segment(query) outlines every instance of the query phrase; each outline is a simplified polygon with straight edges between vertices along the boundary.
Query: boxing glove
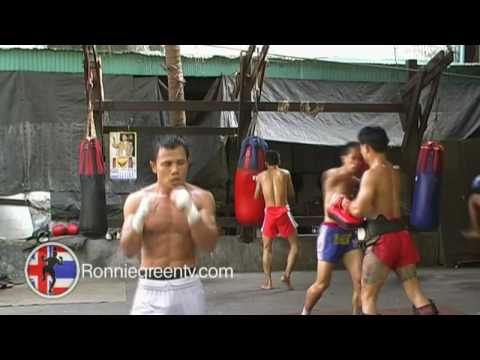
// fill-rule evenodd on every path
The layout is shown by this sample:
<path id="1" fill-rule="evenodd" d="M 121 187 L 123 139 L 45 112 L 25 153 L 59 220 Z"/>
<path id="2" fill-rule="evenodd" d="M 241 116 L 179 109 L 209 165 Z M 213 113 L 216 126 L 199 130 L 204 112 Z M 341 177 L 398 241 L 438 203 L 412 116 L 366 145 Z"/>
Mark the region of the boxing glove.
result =
<path id="1" fill-rule="evenodd" d="M 52 227 L 52 231 L 51 232 L 54 237 L 66 235 L 67 233 L 67 228 L 65 225 L 61 224 L 57 224 Z"/>
<path id="2" fill-rule="evenodd" d="M 66 229 L 66 233 L 71 236 L 76 235 L 79 233 L 79 227 L 78 225 L 74 223 L 70 223 L 67 227 Z"/>
<path id="3" fill-rule="evenodd" d="M 364 219 L 356 217 L 352 215 L 345 209 L 343 204 L 345 200 L 346 200 L 344 196 L 338 196 L 327 209 L 328 216 L 334 220 L 342 228 L 346 230 L 353 230 L 360 226 Z"/>
<path id="4" fill-rule="evenodd" d="M 189 191 L 184 187 L 180 187 L 173 190 L 171 194 L 171 199 L 174 203 L 176 207 L 180 210 L 184 211 L 186 213 L 187 219 L 189 225 L 196 223 L 200 220 L 200 214 L 197 208 L 194 203 L 191 195 Z"/>

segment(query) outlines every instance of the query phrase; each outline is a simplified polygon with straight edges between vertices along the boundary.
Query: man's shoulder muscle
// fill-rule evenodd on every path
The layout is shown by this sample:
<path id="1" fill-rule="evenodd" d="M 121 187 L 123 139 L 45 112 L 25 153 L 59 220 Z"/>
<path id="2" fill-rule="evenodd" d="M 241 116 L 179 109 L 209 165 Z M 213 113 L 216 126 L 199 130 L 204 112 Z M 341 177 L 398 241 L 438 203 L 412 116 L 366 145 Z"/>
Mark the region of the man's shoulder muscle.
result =
<path id="1" fill-rule="evenodd" d="M 380 169 L 378 169 L 372 168 L 365 171 L 362 176 L 360 182 L 361 186 L 363 183 L 363 185 L 368 184 L 369 186 L 375 184 L 377 179 L 381 179 L 382 178 L 382 174 Z"/>
<path id="2" fill-rule="evenodd" d="M 145 193 L 152 191 L 153 185 L 152 185 L 141 189 L 128 195 L 125 202 L 124 209 L 126 212 L 130 211 L 134 208 L 137 207 Z"/>
<path id="3" fill-rule="evenodd" d="M 330 184 L 328 185 L 334 184 L 341 180 L 343 178 L 343 174 L 341 173 L 340 168 L 333 168 L 326 170 L 323 174 L 323 180 L 324 184 Z"/>
<path id="4" fill-rule="evenodd" d="M 215 203 L 215 200 L 212 192 L 209 191 L 199 187 L 198 186 L 187 183 L 187 189 L 192 192 L 194 196 L 199 198 L 202 202 L 202 203 L 206 202 Z"/>

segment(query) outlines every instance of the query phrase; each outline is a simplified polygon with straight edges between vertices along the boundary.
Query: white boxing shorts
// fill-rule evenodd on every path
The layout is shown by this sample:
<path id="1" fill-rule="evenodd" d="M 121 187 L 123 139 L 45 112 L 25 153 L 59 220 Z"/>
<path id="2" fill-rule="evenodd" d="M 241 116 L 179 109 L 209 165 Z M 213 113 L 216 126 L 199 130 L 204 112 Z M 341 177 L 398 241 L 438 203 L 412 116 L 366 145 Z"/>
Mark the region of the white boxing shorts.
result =
<path id="1" fill-rule="evenodd" d="M 198 276 L 190 276 L 184 278 L 169 280 L 139 279 L 130 315 L 204 315 L 207 311 L 205 290 Z"/>

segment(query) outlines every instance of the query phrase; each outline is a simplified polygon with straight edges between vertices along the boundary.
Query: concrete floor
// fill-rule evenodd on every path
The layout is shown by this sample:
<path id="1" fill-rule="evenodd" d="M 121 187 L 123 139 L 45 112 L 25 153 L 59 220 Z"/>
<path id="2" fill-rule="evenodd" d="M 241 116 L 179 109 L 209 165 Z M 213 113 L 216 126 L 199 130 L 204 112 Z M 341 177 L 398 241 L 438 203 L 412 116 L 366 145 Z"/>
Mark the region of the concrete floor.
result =
<path id="1" fill-rule="evenodd" d="M 233 279 L 215 279 L 203 280 L 207 292 L 208 314 L 215 315 L 250 314 L 254 315 L 279 314 L 286 315 L 299 313 L 302 307 L 306 290 L 315 279 L 315 272 L 294 272 L 293 283 L 295 290 L 287 291 L 279 282 L 281 272 L 274 273 L 274 290 L 265 291 L 258 288 L 264 278 L 262 273 L 247 273 L 235 274 Z M 473 314 L 480 315 L 480 268 L 453 269 L 437 268 L 421 268 L 419 273 L 423 288 L 427 296 L 433 298 L 444 314 Z M 126 282 L 126 301 L 98 303 L 87 303 L 0 307 L 0 315 L 17 314 L 40 314 L 44 315 L 73 314 L 115 315 L 128 314 L 135 290 L 136 283 L 132 280 Z M 319 302 L 314 310 L 314 314 L 350 314 L 351 285 L 348 273 L 343 270 L 336 270 L 333 275 L 331 287 Z M 401 288 L 398 280 L 392 274 L 384 288 L 379 301 L 379 310 L 385 314 L 410 314 L 410 305 Z M 88 291 L 98 291 L 98 287 L 82 286 L 73 291 L 83 291 L 82 298 L 88 298 Z M 0 298 L 3 291 L 12 291 L 12 289 L 0 290 Z M 115 282 L 122 280 L 109 280 Z"/>

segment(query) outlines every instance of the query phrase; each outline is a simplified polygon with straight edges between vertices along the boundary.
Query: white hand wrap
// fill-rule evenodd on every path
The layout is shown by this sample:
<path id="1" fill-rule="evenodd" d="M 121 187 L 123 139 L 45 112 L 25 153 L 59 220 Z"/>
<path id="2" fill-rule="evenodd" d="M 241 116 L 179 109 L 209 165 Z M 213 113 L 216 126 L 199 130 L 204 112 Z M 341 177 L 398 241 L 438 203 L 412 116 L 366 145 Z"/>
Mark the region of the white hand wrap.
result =
<path id="1" fill-rule="evenodd" d="M 192 199 L 191 195 L 187 189 L 183 187 L 172 190 L 171 198 L 174 202 L 176 207 L 181 210 L 185 211 L 189 225 L 198 222 L 200 219 L 200 214 Z"/>
<path id="2" fill-rule="evenodd" d="M 151 196 L 146 196 L 144 197 L 143 197 L 137 210 L 133 217 L 132 222 L 132 228 L 136 233 L 141 234 L 143 233 L 143 229 L 145 218 L 146 218 L 148 214 L 150 209 L 150 205 L 152 198 Z"/>

